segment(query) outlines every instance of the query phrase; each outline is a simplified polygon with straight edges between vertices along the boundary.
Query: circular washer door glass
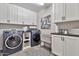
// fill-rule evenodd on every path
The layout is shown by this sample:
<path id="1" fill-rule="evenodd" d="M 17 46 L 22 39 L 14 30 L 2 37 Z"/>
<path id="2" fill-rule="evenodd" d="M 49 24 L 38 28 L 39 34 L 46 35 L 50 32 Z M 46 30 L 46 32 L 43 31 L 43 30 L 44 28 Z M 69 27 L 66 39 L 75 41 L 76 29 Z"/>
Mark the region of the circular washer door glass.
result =
<path id="1" fill-rule="evenodd" d="M 13 34 L 13 35 L 8 36 L 6 40 L 5 41 L 5 46 L 10 49 L 14 49 L 20 46 L 22 42 L 22 40 L 21 36 L 17 34 Z"/>

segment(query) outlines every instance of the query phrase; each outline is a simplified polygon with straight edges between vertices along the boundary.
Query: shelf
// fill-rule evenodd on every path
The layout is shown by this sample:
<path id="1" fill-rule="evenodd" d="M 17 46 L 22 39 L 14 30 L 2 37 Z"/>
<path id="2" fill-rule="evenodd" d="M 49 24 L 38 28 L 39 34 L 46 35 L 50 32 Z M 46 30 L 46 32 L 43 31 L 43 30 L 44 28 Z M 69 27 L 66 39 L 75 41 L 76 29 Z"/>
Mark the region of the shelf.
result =
<path id="1" fill-rule="evenodd" d="M 29 39 L 25 40 L 27 39 L 23 40 L 24 41 L 29 41 Z"/>
<path id="2" fill-rule="evenodd" d="M 9 23 L 5 22 L 4 24 L 4 22 L 0 22 L 0 24 L 8 25 L 12 25 L 23 26 L 35 26 L 37 25 L 27 24 L 29 25 L 25 24 L 15 23 Z"/>
<path id="3" fill-rule="evenodd" d="M 79 19 L 74 20 L 74 19 L 70 20 L 65 20 L 59 21 L 55 21 L 56 24 L 63 23 L 71 22 L 75 22 L 79 21 Z"/>
<path id="4" fill-rule="evenodd" d="M 29 48 L 30 46 L 30 42 L 29 41 L 27 42 L 23 41 L 23 50 Z"/>

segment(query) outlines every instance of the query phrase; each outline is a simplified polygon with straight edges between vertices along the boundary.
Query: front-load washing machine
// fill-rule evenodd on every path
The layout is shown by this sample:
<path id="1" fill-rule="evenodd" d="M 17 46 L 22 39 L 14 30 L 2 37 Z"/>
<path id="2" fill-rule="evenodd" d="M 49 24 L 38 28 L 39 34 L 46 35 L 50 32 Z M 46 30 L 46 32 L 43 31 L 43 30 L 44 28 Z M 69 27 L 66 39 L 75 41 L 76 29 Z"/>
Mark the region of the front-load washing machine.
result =
<path id="1" fill-rule="evenodd" d="M 22 50 L 23 42 L 23 31 L 4 31 L 3 34 L 3 56 L 6 56 L 14 53 L 18 51 Z"/>

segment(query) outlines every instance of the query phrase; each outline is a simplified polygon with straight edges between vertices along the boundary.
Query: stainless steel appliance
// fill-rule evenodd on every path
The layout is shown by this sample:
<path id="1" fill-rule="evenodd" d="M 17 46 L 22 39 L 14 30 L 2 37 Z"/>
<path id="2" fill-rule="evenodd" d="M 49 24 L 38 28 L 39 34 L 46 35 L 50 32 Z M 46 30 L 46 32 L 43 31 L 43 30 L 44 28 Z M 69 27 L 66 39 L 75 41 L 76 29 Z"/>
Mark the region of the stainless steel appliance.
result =
<path id="1" fill-rule="evenodd" d="M 68 34 L 69 33 L 68 29 L 59 29 L 59 32 L 57 33 L 64 34 Z"/>

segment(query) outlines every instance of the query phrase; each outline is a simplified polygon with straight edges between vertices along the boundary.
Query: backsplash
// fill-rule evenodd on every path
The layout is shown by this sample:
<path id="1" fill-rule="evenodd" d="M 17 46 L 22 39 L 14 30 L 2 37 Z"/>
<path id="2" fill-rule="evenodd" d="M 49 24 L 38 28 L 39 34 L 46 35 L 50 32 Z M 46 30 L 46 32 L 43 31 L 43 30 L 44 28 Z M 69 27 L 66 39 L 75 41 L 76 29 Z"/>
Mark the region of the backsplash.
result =
<path id="1" fill-rule="evenodd" d="M 57 24 L 58 28 L 61 29 L 78 29 L 79 27 L 79 21 L 73 21 L 75 22 L 71 21 L 73 22 L 63 22 L 59 24 Z"/>

